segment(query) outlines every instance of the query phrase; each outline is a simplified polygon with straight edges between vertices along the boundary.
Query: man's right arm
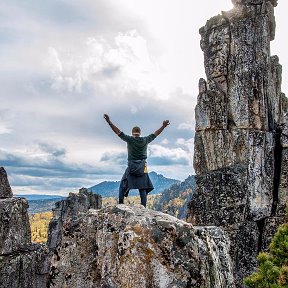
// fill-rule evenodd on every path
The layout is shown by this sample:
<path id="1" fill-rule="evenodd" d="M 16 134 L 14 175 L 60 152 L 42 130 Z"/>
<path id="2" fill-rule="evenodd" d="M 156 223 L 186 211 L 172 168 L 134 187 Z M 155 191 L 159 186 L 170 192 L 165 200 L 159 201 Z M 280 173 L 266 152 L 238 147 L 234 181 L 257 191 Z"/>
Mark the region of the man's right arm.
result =
<path id="1" fill-rule="evenodd" d="M 111 121 L 109 116 L 106 114 L 104 114 L 104 118 L 109 125 L 113 131 L 113 132 L 119 136 L 119 135 L 121 132 L 119 128 L 114 125 Z"/>

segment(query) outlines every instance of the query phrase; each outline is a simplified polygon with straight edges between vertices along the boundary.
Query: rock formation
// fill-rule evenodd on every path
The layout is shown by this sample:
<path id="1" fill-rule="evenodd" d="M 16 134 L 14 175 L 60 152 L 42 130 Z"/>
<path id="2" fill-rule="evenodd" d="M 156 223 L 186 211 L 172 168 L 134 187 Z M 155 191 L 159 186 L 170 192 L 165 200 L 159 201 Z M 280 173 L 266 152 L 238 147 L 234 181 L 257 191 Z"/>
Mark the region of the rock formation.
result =
<path id="1" fill-rule="evenodd" d="M 224 288 L 235 287 L 230 257 L 228 252 L 229 244 L 221 228 L 213 227 L 203 227 L 195 228 L 190 224 L 166 214 L 147 209 L 141 206 L 135 206 L 129 207 L 121 203 L 120 205 L 99 210 L 91 210 L 77 220 L 66 223 L 61 241 L 55 250 L 52 262 L 52 267 L 48 287 L 77 287 L 142 288 L 149 287 L 176 288 L 187 287 Z"/>
<path id="2" fill-rule="evenodd" d="M 196 173 L 196 191 L 189 206 L 188 217 L 190 224 L 168 215 L 136 206 L 130 207 L 122 205 L 100 209 L 101 199 L 84 189 L 57 203 L 49 229 L 48 247 L 31 243 L 26 199 L 12 199 L 12 192 L 4 169 L 0 167 L 0 269 L 1 287 L 62 287 L 107 287 L 111 288 L 148 287 L 176 288 L 187 287 L 223 288 L 242 287 L 242 279 L 256 269 L 256 256 L 260 250 L 266 249 L 278 225 L 283 222 L 288 195 L 288 100 L 281 91 L 281 67 L 277 56 L 270 56 L 270 42 L 275 36 L 274 8 L 277 4 L 277 0 L 233 0 L 234 9 L 212 18 L 200 30 L 207 80 L 200 79 L 198 102 L 195 110 L 196 124 L 194 165 Z"/>
<path id="3" fill-rule="evenodd" d="M 1 185 L 0 190 L 0 249 L 0 287 L 7 288 L 43 288 L 47 287 L 49 273 L 51 273 L 51 260 L 54 250 L 61 241 L 63 228 L 68 222 L 71 223 L 91 208 L 97 209 L 101 207 L 101 196 L 88 192 L 86 188 L 81 188 L 78 194 L 71 193 L 67 199 L 57 202 L 54 211 L 54 217 L 50 224 L 48 245 L 42 244 L 31 243 L 31 234 L 27 208 L 28 210 L 28 204 L 25 198 L 14 198 L 10 187 L 5 169 L 1 166 L 0 171 L 0 181 Z"/>
<path id="4" fill-rule="evenodd" d="M 205 69 L 207 80 L 199 79 L 199 93 L 195 110 L 196 124 L 194 166 L 196 174 L 196 191 L 190 204 L 188 215 L 188 220 L 196 225 L 216 225 L 224 228 L 232 241 L 230 254 L 234 262 L 234 271 L 240 288 L 243 278 L 255 270 L 257 264 L 256 257 L 259 251 L 266 248 L 279 223 L 284 222 L 284 210 L 288 195 L 287 173 L 288 169 L 288 128 L 287 99 L 281 91 L 281 67 L 277 56 L 270 56 L 270 41 L 274 39 L 275 29 L 274 8 L 278 2 L 274 0 L 233 0 L 234 8 L 208 20 L 205 26 L 200 29 L 201 39 L 201 47 L 204 53 Z"/>
<path id="5" fill-rule="evenodd" d="M 6 288 L 15 287 L 19 288 L 34 287 L 46 287 L 47 280 L 50 267 L 49 261 L 47 261 L 48 249 L 41 245 L 31 243 L 31 233 L 27 210 L 28 206 L 27 201 L 22 198 L 12 198 L 13 194 L 7 178 L 6 170 L 2 167 L 0 169 L 0 181 L 1 185 L 0 204 L 0 277 L 1 281 L 0 286 Z"/>
<path id="6" fill-rule="evenodd" d="M 9 198 L 13 197 L 13 195 L 7 176 L 7 174 L 4 168 L 2 167 L 0 167 L 0 199 L 5 198 Z"/>
<path id="7" fill-rule="evenodd" d="M 85 188 L 81 188 L 77 194 L 71 192 L 68 197 L 64 200 L 55 203 L 55 207 L 53 210 L 53 218 L 49 224 L 48 245 L 49 249 L 54 250 L 58 245 L 61 241 L 63 231 L 63 227 L 69 223 L 75 220 L 90 209 L 100 209 L 102 205 L 102 198 L 100 195 L 90 192 Z"/>

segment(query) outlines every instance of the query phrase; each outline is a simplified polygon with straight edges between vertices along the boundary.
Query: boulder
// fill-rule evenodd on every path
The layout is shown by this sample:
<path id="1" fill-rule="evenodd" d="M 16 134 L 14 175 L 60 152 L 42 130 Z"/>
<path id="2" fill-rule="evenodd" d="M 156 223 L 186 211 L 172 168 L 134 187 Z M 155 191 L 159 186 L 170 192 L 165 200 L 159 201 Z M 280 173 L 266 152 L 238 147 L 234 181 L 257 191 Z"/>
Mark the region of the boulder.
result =
<path id="1" fill-rule="evenodd" d="M 187 287 L 225 288 L 235 287 L 229 251 L 229 241 L 221 228 L 213 227 L 195 227 L 174 217 L 160 212 L 147 209 L 140 205 L 131 207 L 121 204 L 116 206 L 98 210 L 91 210 L 78 219 L 67 224 L 63 231 L 63 236 L 58 246 L 54 251 L 49 282 L 50 287 L 103 287 L 118 288 L 135 287 L 139 288 L 150 287 L 176 288 Z"/>

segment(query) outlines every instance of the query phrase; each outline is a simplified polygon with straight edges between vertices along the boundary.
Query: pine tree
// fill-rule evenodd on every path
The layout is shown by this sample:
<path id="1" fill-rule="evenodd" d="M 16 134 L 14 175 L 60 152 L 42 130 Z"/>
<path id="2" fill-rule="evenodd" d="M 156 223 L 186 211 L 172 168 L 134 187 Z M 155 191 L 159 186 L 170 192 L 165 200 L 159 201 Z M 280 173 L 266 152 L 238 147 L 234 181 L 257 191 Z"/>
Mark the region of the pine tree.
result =
<path id="1" fill-rule="evenodd" d="M 288 288 L 288 222 L 280 226 L 278 230 L 274 236 L 270 245 L 268 253 L 264 252 L 259 253 L 258 258 L 258 270 L 250 276 L 245 279 L 244 282 L 247 287 L 260 288 Z"/>

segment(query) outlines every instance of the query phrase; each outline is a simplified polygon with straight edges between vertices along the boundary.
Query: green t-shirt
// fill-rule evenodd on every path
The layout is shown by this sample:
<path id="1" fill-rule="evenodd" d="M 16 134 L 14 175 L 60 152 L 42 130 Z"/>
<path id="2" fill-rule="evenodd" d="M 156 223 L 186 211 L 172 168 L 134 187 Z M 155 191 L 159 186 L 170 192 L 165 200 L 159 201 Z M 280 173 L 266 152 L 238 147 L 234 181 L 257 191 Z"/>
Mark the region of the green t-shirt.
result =
<path id="1" fill-rule="evenodd" d="M 128 155 L 128 160 L 140 160 L 147 159 L 147 147 L 149 143 L 153 141 L 156 137 L 156 135 L 154 134 L 150 134 L 149 136 L 143 137 L 136 137 L 127 135 L 122 132 L 119 135 L 120 138 L 127 143 Z"/>

